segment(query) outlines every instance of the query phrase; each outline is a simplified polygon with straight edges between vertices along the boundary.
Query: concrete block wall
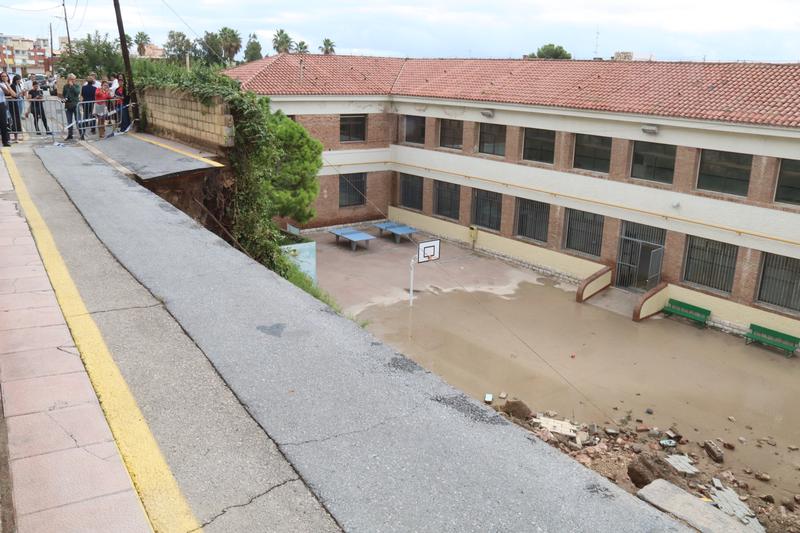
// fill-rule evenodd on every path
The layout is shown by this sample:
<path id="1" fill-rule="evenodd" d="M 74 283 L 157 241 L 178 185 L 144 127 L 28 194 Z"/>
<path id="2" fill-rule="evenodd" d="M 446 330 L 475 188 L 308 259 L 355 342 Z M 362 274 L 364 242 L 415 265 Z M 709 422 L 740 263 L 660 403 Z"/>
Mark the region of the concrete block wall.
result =
<path id="1" fill-rule="evenodd" d="M 155 133 L 205 147 L 215 151 L 221 151 L 234 145 L 234 122 L 227 105 L 218 96 L 212 99 L 210 105 L 206 105 L 188 93 L 169 89 L 146 89 L 140 93 L 139 99 L 145 116 L 148 130 Z"/>

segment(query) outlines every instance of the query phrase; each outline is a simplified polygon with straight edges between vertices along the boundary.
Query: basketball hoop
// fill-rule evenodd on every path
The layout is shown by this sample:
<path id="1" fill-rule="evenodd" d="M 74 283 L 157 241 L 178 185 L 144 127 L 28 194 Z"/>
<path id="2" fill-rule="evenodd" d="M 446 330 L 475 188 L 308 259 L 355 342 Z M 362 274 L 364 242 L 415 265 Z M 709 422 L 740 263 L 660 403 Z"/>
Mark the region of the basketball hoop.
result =
<path id="1" fill-rule="evenodd" d="M 438 260 L 440 257 L 440 239 L 419 242 L 416 257 L 412 257 L 410 263 L 409 303 L 410 306 L 413 306 L 414 290 L 414 268 L 415 262 L 420 263 L 424 263 Z"/>

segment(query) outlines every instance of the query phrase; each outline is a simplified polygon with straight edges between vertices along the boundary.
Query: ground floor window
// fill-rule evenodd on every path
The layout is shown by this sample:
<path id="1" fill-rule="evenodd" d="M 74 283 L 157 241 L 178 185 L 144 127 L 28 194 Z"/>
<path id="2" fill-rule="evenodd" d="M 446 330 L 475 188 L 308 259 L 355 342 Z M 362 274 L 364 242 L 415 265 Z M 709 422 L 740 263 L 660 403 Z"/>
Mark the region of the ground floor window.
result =
<path id="1" fill-rule="evenodd" d="M 433 209 L 435 214 L 440 216 L 449 218 L 455 220 L 459 220 L 460 204 L 460 185 L 436 180 L 434 183 L 434 204 Z"/>
<path id="2" fill-rule="evenodd" d="M 422 211 L 423 197 L 423 177 L 405 174 L 400 174 L 400 202 L 401 206 Z"/>
<path id="3" fill-rule="evenodd" d="M 761 280 L 758 297 L 759 301 L 771 304 L 796 311 L 800 311 L 800 259 L 792 258 L 766 253 L 764 257 Z"/>
<path id="4" fill-rule="evenodd" d="M 688 236 L 684 274 L 684 281 L 693 283 L 728 293 L 732 290 L 738 247 L 734 245 L 693 236 Z"/>
<path id="5" fill-rule="evenodd" d="M 515 230 L 517 235 L 533 239 L 543 242 L 547 241 L 550 208 L 549 204 L 528 199 L 518 198 L 516 204 L 516 226 Z"/>
<path id="6" fill-rule="evenodd" d="M 353 173 L 351 174 L 343 174 L 339 176 L 339 208 L 346 207 L 365 205 L 366 201 L 367 177 L 366 173 Z"/>
<path id="7" fill-rule="evenodd" d="M 585 253 L 594 256 L 600 256 L 602 247 L 602 242 L 604 219 L 602 215 L 571 209 L 567 209 L 566 220 L 566 228 L 565 248 Z"/>
<path id="8" fill-rule="evenodd" d="M 781 163 L 775 200 L 778 202 L 785 202 L 789 203 L 800 204 L 800 160 L 795 160 L 783 159 Z"/>
<path id="9" fill-rule="evenodd" d="M 500 231 L 501 219 L 502 194 L 478 189 L 473 189 L 473 195 L 472 222 L 476 225 L 494 230 Z"/>

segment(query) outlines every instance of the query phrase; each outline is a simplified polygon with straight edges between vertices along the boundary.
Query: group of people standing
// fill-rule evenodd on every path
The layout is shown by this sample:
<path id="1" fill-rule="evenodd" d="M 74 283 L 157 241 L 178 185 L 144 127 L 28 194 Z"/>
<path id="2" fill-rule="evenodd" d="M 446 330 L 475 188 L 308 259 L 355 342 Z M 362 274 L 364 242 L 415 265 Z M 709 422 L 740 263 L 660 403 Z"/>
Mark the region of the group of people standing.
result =
<path id="1" fill-rule="evenodd" d="M 68 75 L 61 97 L 66 115 L 67 140 L 73 140 L 73 132 L 76 125 L 81 140 L 85 139 L 86 132 L 99 133 L 100 138 L 105 137 L 105 129 L 108 122 L 119 121 L 120 130 L 125 131 L 130 125 L 130 116 L 128 112 L 129 98 L 124 76 L 113 74 L 106 80 L 98 81 L 95 73 L 90 73 L 82 86 L 78 86 L 75 74 Z M 22 119 L 32 115 L 36 134 L 41 135 L 39 123 L 43 125 L 46 134 L 51 134 L 45 111 L 45 96 L 38 83 L 34 80 L 28 89 L 17 74 L 11 80 L 6 72 L 1 72 L 0 77 L 0 132 L 3 146 L 10 146 L 12 133 L 16 142 L 21 142 L 23 132 Z M 30 103 L 26 113 L 25 109 L 26 101 Z"/>

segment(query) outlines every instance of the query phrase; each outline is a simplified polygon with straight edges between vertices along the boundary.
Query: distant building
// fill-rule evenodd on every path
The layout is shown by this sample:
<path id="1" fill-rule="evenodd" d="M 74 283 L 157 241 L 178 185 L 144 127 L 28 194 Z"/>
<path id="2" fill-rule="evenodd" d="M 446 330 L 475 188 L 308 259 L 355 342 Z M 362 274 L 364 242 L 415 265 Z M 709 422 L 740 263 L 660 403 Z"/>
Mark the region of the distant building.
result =
<path id="1" fill-rule="evenodd" d="M 165 53 L 164 48 L 158 46 L 153 44 L 148 44 L 144 46 L 145 52 L 142 57 L 150 59 L 162 59 L 166 57 Z"/>
<path id="2" fill-rule="evenodd" d="M 34 74 L 44 74 L 52 70 L 52 59 L 50 53 L 50 41 L 45 38 L 39 38 L 33 39 L 25 37 L 4 35 L 0 33 L 0 69 L 13 74 L 20 74 L 26 76 Z"/>
<path id="3" fill-rule="evenodd" d="M 616 61 L 631 61 L 634 59 L 633 52 L 627 51 L 618 51 L 614 53 L 613 60 Z"/>

